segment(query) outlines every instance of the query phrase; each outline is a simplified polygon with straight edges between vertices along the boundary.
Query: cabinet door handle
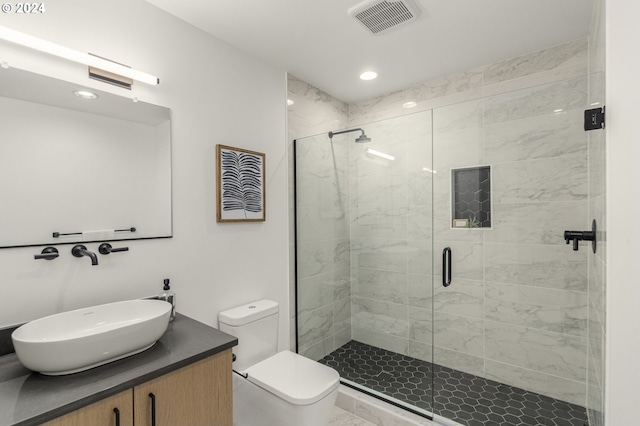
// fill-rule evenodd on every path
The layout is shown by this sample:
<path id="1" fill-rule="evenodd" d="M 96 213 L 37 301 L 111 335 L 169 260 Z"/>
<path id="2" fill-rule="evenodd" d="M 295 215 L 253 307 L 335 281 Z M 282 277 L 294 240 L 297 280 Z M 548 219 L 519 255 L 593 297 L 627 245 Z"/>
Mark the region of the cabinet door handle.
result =
<path id="1" fill-rule="evenodd" d="M 114 408 L 113 411 L 115 414 L 115 426 L 120 426 L 120 412 L 118 408 Z"/>
<path id="2" fill-rule="evenodd" d="M 149 393 L 149 397 L 151 401 L 151 426 L 156 426 L 156 397 L 153 393 Z"/>
<path id="3" fill-rule="evenodd" d="M 443 284 L 444 287 L 448 287 L 451 283 L 452 277 L 452 265 L 451 267 L 452 259 L 452 253 L 450 247 L 446 247 L 443 251 L 443 270 L 442 274 Z"/>

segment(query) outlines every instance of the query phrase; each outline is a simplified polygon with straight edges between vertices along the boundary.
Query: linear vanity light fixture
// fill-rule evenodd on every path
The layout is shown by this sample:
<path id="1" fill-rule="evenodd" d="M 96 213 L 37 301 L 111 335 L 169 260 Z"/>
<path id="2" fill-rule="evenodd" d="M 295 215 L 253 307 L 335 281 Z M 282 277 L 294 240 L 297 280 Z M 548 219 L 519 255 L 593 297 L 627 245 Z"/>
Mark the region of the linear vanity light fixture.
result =
<path id="1" fill-rule="evenodd" d="M 153 85 L 159 84 L 159 78 L 154 76 L 128 67 L 90 54 L 77 51 L 33 36 L 0 26 L 0 39 L 21 45 L 36 50 L 91 67 L 148 84 Z"/>

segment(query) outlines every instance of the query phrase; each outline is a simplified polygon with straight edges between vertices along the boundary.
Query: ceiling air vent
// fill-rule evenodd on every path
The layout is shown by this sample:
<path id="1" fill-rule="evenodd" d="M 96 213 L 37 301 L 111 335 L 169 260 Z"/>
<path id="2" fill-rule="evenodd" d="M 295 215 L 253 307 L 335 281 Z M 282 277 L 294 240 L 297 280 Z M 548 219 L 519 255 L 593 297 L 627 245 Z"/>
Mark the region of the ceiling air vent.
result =
<path id="1" fill-rule="evenodd" d="M 349 15 L 354 18 L 374 35 L 382 34 L 394 29 L 403 24 L 413 21 L 419 16 L 420 12 L 416 4 L 409 0 L 391 1 L 367 0 L 347 10 Z"/>

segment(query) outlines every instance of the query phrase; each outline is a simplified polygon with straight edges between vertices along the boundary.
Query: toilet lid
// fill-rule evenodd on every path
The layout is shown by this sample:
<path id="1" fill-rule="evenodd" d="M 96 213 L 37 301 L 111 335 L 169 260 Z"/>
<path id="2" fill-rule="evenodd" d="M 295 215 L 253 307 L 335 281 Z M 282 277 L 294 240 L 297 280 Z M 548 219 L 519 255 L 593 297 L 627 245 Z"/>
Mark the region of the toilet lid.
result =
<path id="1" fill-rule="evenodd" d="M 318 401 L 335 389 L 339 384 L 339 374 L 333 369 L 297 354 L 289 351 L 282 351 L 250 367 L 245 371 L 248 375 L 248 380 L 289 402 L 296 405 L 308 405 Z"/>

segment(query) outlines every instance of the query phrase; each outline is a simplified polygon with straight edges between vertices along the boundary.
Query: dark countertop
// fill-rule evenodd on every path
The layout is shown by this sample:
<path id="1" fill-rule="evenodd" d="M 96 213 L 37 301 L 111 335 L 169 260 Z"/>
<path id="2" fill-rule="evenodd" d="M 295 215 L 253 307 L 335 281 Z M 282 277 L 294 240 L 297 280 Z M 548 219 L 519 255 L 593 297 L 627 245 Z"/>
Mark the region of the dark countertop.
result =
<path id="1" fill-rule="evenodd" d="M 139 354 L 82 372 L 64 376 L 47 376 L 35 373 L 23 367 L 15 354 L 0 356 L 0 426 L 11 425 L 37 425 L 75 410 L 223 351 L 237 345 L 236 338 L 183 315 L 177 314 L 175 321 L 171 322 L 166 332 L 153 347 Z"/>

